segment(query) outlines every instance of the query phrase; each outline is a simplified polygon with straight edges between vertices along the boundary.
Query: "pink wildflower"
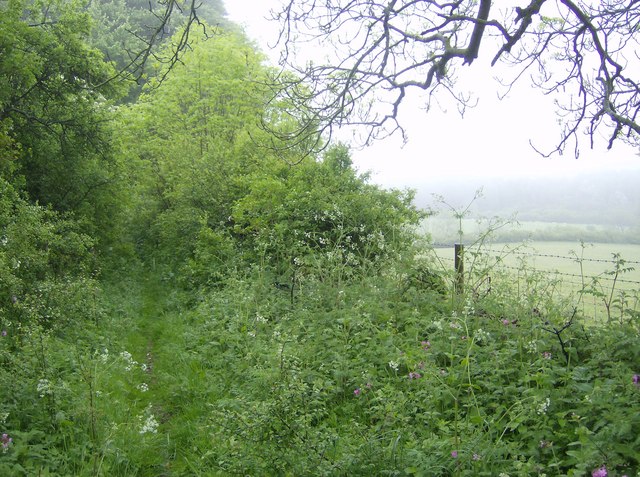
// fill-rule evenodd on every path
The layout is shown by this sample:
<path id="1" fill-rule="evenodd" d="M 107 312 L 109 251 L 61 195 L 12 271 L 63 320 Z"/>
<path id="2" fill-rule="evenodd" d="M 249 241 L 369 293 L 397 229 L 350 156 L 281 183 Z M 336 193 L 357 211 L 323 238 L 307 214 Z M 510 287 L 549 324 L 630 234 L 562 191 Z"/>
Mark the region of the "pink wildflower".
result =
<path id="1" fill-rule="evenodd" d="M 414 372 L 410 372 L 408 376 L 410 380 L 411 379 L 418 379 L 422 377 L 420 373 Z"/>
<path id="2" fill-rule="evenodd" d="M 606 477 L 609 475 L 605 466 L 601 466 L 603 467 L 596 469 L 593 471 L 592 472 L 592 477 Z"/>
<path id="3" fill-rule="evenodd" d="M 3 433 L 1 439 L 0 437 L 0 442 L 2 445 L 3 451 L 6 452 L 9 446 L 12 442 L 12 438 L 7 435 L 9 434 Z"/>
<path id="4" fill-rule="evenodd" d="M 455 450 L 451 452 L 451 457 L 455 459 L 458 457 L 458 452 L 459 451 Z"/>
<path id="5" fill-rule="evenodd" d="M 361 394 L 361 390 L 360 388 L 356 388 L 353 392 L 356 397 L 360 395 Z"/>
<path id="6" fill-rule="evenodd" d="M 503 325 L 508 326 L 510 323 L 511 322 L 507 319 L 503 319 L 502 322 Z"/>

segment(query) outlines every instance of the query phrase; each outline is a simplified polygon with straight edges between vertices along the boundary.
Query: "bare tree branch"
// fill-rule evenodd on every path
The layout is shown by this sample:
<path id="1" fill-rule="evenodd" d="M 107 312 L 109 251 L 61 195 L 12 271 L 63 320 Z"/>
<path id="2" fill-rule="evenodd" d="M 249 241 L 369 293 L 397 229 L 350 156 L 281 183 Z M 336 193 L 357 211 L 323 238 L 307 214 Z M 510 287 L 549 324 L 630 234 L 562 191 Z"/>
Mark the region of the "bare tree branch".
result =
<path id="1" fill-rule="evenodd" d="M 592 148 L 596 139 L 606 134 L 609 148 L 617 141 L 640 146 L 640 125 L 637 120 L 640 109 L 640 87 L 635 77 L 640 69 L 639 43 L 640 17 L 640 0 L 532 0 L 524 7 L 517 2 L 460 0 L 440 2 L 433 0 L 288 0 L 280 11 L 272 16 L 281 23 L 280 42 L 284 47 L 281 65 L 296 74 L 274 90 L 274 102 L 289 105 L 295 128 L 289 127 L 282 136 L 303 143 L 306 136 L 321 135 L 328 139 L 336 126 L 357 126 L 366 128 L 363 144 L 399 132 L 405 134 L 400 121 L 401 107 L 411 89 L 424 91 L 428 100 L 443 95 L 453 97 L 463 109 L 474 104 L 455 87 L 460 67 L 469 66 L 487 49 L 494 51 L 491 65 L 507 64 L 515 67 L 513 78 L 505 82 L 507 89 L 531 77 L 532 84 L 556 100 L 562 131 L 556 147 L 543 155 L 562 153 L 571 145 L 578 155 L 580 136 L 587 134 Z M 330 61 L 300 60 L 300 54 L 321 44 L 335 49 Z"/>

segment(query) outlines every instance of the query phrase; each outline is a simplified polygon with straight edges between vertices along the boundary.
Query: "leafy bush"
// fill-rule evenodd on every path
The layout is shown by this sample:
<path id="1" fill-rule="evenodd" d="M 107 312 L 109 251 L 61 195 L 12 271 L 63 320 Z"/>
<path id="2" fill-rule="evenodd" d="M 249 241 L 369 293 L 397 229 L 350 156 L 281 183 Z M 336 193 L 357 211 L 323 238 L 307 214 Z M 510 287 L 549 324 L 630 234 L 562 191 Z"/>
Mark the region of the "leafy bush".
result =
<path id="1" fill-rule="evenodd" d="M 412 229 L 423 215 L 412 204 L 412 192 L 388 191 L 367 183 L 366 176 L 359 176 L 350 165 L 349 150 L 344 146 L 338 145 L 328 150 L 322 162 L 306 161 L 277 175 L 250 181 L 248 194 L 235 204 L 233 213 L 234 231 L 245 246 L 251 251 L 250 260 L 268 264 L 280 275 L 288 275 L 287 280 L 298 279 L 310 275 L 338 281 L 362 273 L 379 271 L 387 259 L 395 259 L 410 247 L 415 236 Z"/>

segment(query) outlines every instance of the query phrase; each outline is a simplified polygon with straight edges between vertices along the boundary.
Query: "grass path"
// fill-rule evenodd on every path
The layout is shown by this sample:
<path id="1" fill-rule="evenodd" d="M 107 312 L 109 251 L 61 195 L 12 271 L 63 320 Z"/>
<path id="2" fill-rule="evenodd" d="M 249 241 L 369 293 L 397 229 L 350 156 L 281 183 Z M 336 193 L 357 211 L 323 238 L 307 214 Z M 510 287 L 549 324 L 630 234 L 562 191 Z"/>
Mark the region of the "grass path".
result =
<path id="1" fill-rule="evenodd" d="M 181 452 L 188 437 L 184 432 L 193 432 L 188 412 L 194 413 L 192 406 L 185 407 L 190 401 L 191 388 L 199 385 L 189 360 L 184 356 L 184 336 L 185 324 L 180 310 L 174 303 L 174 290 L 156 274 L 146 273 L 141 280 L 131 276 L 127 285 L 121 284 L 118 291 L 110 290 L 109 300 L 120 305 L 121 316 L 119 325 L 122 345 L 133 357 L 143 371 L 136 371 L 136 378 L 142 381 L 130 385 L 137 392 L 129 392 L 124 398 L 129 409 L 131 426 L 138 434 L 136 443 L 125 450 L 130 465 L 121 471 L 123 475 L 166 477 L 189 474 L 181 470 L 185 466 Z M 141 432 L 146 422 L 142 415 L 158 424 L 154 431 Z M 131 374 L 121 379 L 132 381 Z"/>

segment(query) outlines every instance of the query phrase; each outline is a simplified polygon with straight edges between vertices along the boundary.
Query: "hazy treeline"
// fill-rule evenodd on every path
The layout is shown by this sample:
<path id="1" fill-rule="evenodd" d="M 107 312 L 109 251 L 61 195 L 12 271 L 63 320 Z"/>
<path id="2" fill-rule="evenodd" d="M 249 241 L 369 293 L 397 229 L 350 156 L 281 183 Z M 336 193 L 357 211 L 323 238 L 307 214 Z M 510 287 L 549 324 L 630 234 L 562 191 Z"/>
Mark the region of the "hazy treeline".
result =
<path id="1" fill-rule="evenodd" d="M 623 236 L 632 235 L 633 231 L 623 230 L 618 227 L 640 227 L 640 170 L 637 171 L 584 173 L 569 177 L 545 178 L 464 179 L 460 181 L 444 180 L 435 180 L 413 186 L 417 189 L 416 201 L 419 206 L 430 208 L 436 205 L 431 194 L 435 193 L 444 196 L 447 202 L 455 206 L 467 204 L 473 196 L 474 190 L 483 187 L 483 197 L 474 203 L 473 208 L 475 216 L 498 216 L 506 218 L 516 214 L 520 221 L 529 221 L 574 224 L 587 224 L 612 226 L 610 240 L 617 241 Z M 598 232 L 589 231 L 593 237 L 605 238 Z M 564 227 L 568 235 L 573 233 L 568 227 Z M 559 230 L 555 224 L 552 229 Z M 556 232 L 550 233 L 555 236 Z"/>

